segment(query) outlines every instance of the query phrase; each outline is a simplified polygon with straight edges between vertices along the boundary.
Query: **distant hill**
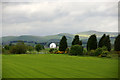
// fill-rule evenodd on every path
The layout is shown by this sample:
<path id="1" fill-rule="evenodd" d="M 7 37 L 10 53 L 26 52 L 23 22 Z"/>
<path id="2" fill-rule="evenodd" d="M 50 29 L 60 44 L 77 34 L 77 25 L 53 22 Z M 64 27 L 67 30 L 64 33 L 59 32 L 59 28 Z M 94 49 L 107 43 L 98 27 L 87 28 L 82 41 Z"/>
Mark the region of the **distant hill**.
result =
<path id="1" fill-rule="evenodd" d="M 102 32 L 91 30 L 89 31 L 88 31 L 76 33 L 77 34 L 82 37 L 88 37 L 93 34 L 96 34 L 98 38 L 99 37 L 100 37 L 104 34 L 110 35 L 110 37 L 117 37 L 115 36 L 119 34 L 116 32 Z"/>
<path id="2" fill-rule="evenodd" d="M 46 43 L 47 45 L 51 42 L 55 42 L 59 43 L 59 42 L 63 35 L 64 36 L 65 35 L 67 37 L 68 45 L 71 45 L 71 43 L 73 39 L 73 38 L 76 34 L 80 36 L 80 38 L 83 42 L 83 44 L 86 44 L 87 42 L 88 37 L 93 34 L 96 34 L 98 38 L 98 41 L 102 35 L 105 34 L 110 35 L 111 39 L 112 44 L 113 43 L 115 38 L 117 35 L 117 33 L 115 32 L 105 32 L 91 31 L 86 31 L 84 32 L 80 32 L 75 34 L 63 33 L 58 34 L 54 35 L 42 36 L 35 36 L 29 35 L 15 36 L 8 36 L 2 37 L 2 43 L 4 44 L 8 44 L 12 41 L 18 41 L 19 40 L 31 42 L 32 41 L 33 42 L 42 43 Z"/>

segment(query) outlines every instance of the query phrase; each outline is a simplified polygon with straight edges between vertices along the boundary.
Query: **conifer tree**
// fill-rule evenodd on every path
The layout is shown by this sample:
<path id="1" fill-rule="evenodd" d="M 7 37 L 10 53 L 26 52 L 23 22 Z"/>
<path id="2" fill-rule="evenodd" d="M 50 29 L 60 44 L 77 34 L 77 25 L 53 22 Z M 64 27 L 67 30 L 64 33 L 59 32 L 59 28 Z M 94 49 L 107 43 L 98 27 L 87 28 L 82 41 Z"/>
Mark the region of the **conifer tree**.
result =
<path id="1" fill-rule="evenodd" d="M 111 47 L 110 38 L 108 34 L 106 37 L 105 43 L 104 41 L 106 48 L 107 46 L 107 50 L 110 51 L 111 49 Z"/>
<path id="2" fill-rule="evenodd" d="M 75 35 L 75 36 L 72 42 L 72 45 L 82 45 L 82 41 L 80 40 L 79 39 L 79 35 Z"/>
<path id="3" fill-rule="evenodd" d="M 59 48 L 60 51 L 65 51 L 67 47 L 67 40 L 65 36 L 64 35 L 60 41 Z"/>
<path id="4" fill-rule="evenodd" d="M 120 51 L 120 33 L 116 38 L 114 44 L 114 50 L 116 51 Z"/>
<path id="5" fill-rule="evenodd" d="M 90 51 L 88 50 L 93 50 L 97 49 L 97 39 L 95 34 L 93 35 L 91 35 L 88 40 L 87 45 L 87 50 Z"/>
<path id="6" fill-rule="evenodd" d="M 102 47 L 106 45 L 104 45 L 105 43 L 104 44 L 105 40 L 106 34 L 104 34 L 99 41 L 98 46 L 98 47 Z"/>

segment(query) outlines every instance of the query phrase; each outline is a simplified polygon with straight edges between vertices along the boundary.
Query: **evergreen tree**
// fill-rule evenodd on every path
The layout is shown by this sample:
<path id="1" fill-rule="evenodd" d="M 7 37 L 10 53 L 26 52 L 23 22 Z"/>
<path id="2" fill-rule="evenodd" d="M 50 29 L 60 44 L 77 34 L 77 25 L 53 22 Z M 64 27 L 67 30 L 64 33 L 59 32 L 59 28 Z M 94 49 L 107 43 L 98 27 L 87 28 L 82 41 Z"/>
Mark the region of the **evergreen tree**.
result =
<path id="1" fill-rule="evenodd" d="M 59 51 L 65 51 L 67 47 L 67 40 L 65 36 L 63 36 L 60 42 L 59 47 Z"/>
<path id="2" fill-rule="evenodd" d="M 72 45 L 82 45 L 82 41 L 79 40 L 79 36 L 77 35 L 76 34 L 72 42 Z"/>
<path id="3" fill-rule="evenodd" d="M 95 34 L 93 35 L 91 35 L 88 40 L 87 45 L 87 50 L 90 51 L 88 50 L 93 50 L 97 49 L 97 39 Z"/>
<path id="4" fill-rule="evenodd" d="M 107 50 L 110 51 L 111 49 L 111 47 L 110 38 L 108 34 L 105 39 L 105 43 L 104 41 L 106 48 L 107 46 Z"/>
<path id="5" fill-rule="evenodd" d="M 79 45 L 82 45 L 82 40 L 80 40 L 79 43 Z"/>
<path id="6" fill-rule="evenodd" d="M 104 44 L 105 40 L 106 34 L 104 34 L 99 41 L 98 46 L 98 47 L 102 47 L 105 46 L 105 42 Z"/>
<path id="7" fill-rule="evenodd" d="M 114 44 L 114 50 L 116 51 L 120 51 L 120 33 L 116 38 Z"/>
<path id="8" fill-rule="evenodd" d="M 109 52 L 111 49 L 111 47 L 110 38 L 108 34 L 107 37 L 105 33 L 101 38 L 98 44 L 98 47 L 104 47 L 105 46 Z"/>

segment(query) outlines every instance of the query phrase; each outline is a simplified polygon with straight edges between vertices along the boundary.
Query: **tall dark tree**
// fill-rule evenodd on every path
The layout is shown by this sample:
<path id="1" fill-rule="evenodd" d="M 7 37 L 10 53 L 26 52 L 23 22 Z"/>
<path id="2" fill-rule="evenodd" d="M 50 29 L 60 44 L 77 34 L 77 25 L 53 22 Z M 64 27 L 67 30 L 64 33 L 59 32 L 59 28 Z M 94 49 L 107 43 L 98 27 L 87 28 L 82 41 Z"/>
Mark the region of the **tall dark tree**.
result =
<path id="1" fill-rule="evenodd" d="M 99 41 L 98 46 L 98 47 L 102 47 L 106 45 L 105 44 L 104 41 L 105 43 L 106 34 L 104 34 Z"/>
<path id="2" fill-rule="evenodd" d="M 107 37 L 105 33 L 101 38 L 98 44 L 98 47 L 102 47 L 105 46 L 109 52 L 111 49 L 111 47 L 110 38 L 108 34 Z"/>
<path id="3" fill-rule="evenodd" d="M 80 40 L 79 43 L 79 45 L 82 45 L 82 40 Z"/>
<path id="4" fill-rule="evenodd" d="M 116 38 L 114 44 L 114 50 L 116 51 L 120 51 L 120 33 Z"/>
<path id="5" fill-rule="evenodd" d="M 111 49 L 111 44 L 109 35 L 107 35 L 104 41 L 106 42 L 104 42 L 105 44 L 104 45 L 106 46 L 108 51 L 112 50 Z"/>
<path id="6" fill-rule="evenodd" d="M 59 48 L 60 51 L 65 51 L 67 47 L 67 39 L 64 35 L 60 41 Z"/>
<path id="7" fill-rule="evenodd" d="M 88 50 L 93 50 L 97 49 L 97 39 L 95 34 L 93 35 L 91 35 L 88 40 L 87 45 L 87 50 L 90 51 Z"/>
<path id="8" fill-rule="evenodd" d="M 79 39 L 79 35 L 75 35 L 75 36 L 72 42 L 72 45 L 82 45 L 82 41 L 80 40 Z"/>

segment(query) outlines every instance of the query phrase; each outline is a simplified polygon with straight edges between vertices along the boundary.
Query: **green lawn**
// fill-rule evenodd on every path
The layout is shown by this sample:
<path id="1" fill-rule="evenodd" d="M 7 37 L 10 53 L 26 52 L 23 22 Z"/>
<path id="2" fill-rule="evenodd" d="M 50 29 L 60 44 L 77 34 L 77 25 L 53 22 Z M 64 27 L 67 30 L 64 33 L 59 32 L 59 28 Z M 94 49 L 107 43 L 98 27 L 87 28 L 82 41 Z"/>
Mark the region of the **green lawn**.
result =
<path id="1" fill-rule="evenodd" d="M 23 54 L 21 55 L 2 55 L 3 61 L 2 65 L 3 63 L 2 69 L 3 67 L 2 77 L 5 78 L 117 78 L 118 74 L 118 61 L 117 59 L 109 58 L 102 58 L 94 57 L 76 56 L 72 56 L 61 54 Z"/>

